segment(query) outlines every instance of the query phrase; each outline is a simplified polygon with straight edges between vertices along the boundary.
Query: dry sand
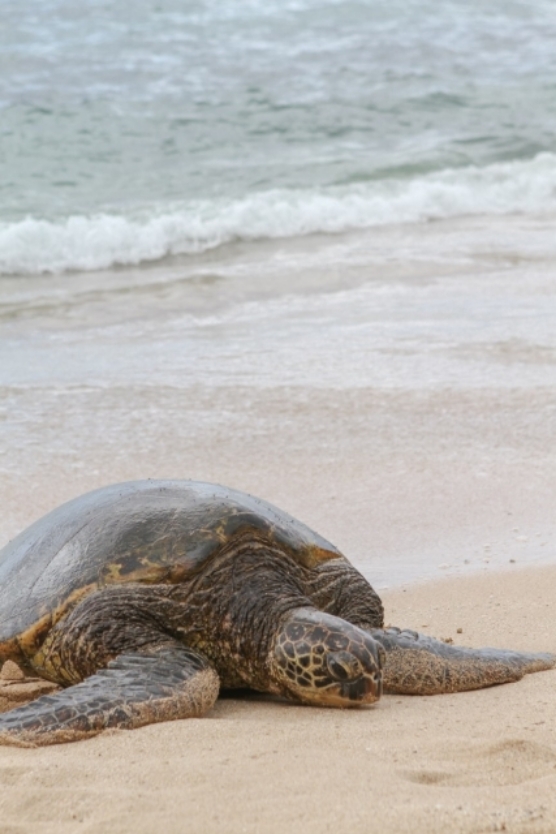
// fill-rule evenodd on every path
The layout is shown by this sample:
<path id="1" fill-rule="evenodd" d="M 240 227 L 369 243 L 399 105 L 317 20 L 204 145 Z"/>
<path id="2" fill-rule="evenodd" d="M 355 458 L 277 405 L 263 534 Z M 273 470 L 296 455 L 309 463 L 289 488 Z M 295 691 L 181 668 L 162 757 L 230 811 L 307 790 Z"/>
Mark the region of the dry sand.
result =
<path id="1" fill-rule="evenodd" d="M 373 708 L 348 711 L 299 707 L 261 699 L 221 699 L 207 718 L 147 727 L 133 732 L 115 731 L 85 742 L 33 750 L 0 748 L 1 834 L 72 832 L 323 832 L 488 832 L 552 832 L 556 831 L 556 671 L 529 676 L 518 683 L 470 693 L 431 697 L 386 697 Z M 543 567 L 478 577 L 450 579 L 385 594 L 389 620 L 467 643 L 542 649 L 555 648 L 556 615 L 552 601 L 556 567 Z"/>
<path id="2" fill-rule="evenodd" d="M 3 540 L 61 501 L 104 483 L 140 477 L 191 477 L 222 482 L 257 493 L 290 511 L 337 543 L 379 588 L 398 582 L 383 592 L 389 622 L 465 644 L 554 651 L 556 647 L 556 565 L 527 566 L 527 559 L 555 561 L 553 514 L 556 474 L 554 442 L 556 396 L 553 391 L 385 392 L 207 390 L 76 391 L 62 398 L 43 396 L 41 420 L 22 427 L 28 442 L 10 447 L 5 457 L 1 488 Z M 86 742 L 33 750 L 0 748 L 0 834 L 62 834 L 66 832 L 231 832 L 310 834 L 314 832 L 556 832 L 556 671 L 529 676 L 519 683 L 470 693 L 432 697 L 385 697 L 375 708 L 347 711 L 304 708 L 258 698 L 220 700 L 207 718 L 110 733 Z M 79 433 L 83 413 L 98 415 L 98 428 Z M 26 413 L 25 399 L 31 394 L 13 391 L 19 413 Z M 162 406 L 155 421 L 150 417 L 151 396 Z M 409 578 L 451 575 L 410 584 Z"/>

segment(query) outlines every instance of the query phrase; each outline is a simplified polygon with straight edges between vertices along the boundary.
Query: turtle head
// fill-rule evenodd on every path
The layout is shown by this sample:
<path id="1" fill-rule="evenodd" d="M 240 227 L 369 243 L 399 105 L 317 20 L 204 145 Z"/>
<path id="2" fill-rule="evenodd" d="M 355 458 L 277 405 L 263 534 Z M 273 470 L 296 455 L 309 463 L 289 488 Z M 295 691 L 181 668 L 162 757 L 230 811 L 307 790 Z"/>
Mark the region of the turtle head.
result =
<path id="1" fill-rule="evenodd" d="M 309 609 L 297 609 L 287 615 L 276 637 L 270 659 L 271 675 L 281 694 L 304 703 L 326 706 L 348 707 L 371 703 L 379 699 L 382 692 L 382 675 L 381 670 L 383 649 L 368 633 L 339 618 Z"/>

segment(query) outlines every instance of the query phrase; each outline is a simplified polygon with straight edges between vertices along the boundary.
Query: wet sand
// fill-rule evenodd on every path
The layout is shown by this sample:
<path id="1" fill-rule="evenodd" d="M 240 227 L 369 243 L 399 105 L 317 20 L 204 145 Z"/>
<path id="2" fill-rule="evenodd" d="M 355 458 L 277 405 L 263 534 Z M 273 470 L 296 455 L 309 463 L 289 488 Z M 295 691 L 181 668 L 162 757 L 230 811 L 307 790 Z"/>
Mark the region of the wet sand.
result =
<path id="1" fill-rule="evenodd" d="M 407 581 L 533 564 L 553 563 L 556 557 L 556 531 L 552 520 L 556 485 L 556 392 L 549 388 L 504 391 L 493 389 L 421 391 L 367 389 L 340 391 L 287 387 L 260 389 L 244 386 L 170 386 L 101 388 L 85 386 L 63 390 L 12 388 L 9 392 L 0 432 L 5 437 L 4 454 L 0 457 L 1 545 L 34 520 L 66 500 L 106 484 L 141 478 L 188 478 L 226 484 L 261 497 L 290 512 L 331 540 L 380 588 Z"/>

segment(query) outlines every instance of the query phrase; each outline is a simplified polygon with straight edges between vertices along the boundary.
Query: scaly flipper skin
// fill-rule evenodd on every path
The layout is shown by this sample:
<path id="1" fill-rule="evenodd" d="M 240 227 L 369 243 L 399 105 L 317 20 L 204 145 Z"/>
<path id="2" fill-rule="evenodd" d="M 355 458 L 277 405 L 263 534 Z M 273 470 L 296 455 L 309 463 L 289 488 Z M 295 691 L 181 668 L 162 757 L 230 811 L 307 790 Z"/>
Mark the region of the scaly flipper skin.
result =
<path id="1" fill-rule="evenodd" d="M 492 648 L 474 649 L 454 646 L 413 631 L 390 628 L 384 630 L 374 629 L 369 633 L 386 649 L 382 668 L 384 693 L 415 695 L 430 695 L 478 689 L 519 680 L 527 673 L 548 670 L 556 667 L 556 655 L 545 653 L 523 653 Z"/>
<path id="2" fill-rule="evenodd" d="M 130 729 L 161 721 L 201 716 L 211 708 L 218 697 L 220 677 L 203 655 L 177 644 L 167 644 L 162 647 L 120 655 L 106 667 L 82 682 L 55 694 L 41 697 L 34 701 L 0 716 L 0 744 L 30 747 L 67 742 L 95 735 L 107 728 Z"/>

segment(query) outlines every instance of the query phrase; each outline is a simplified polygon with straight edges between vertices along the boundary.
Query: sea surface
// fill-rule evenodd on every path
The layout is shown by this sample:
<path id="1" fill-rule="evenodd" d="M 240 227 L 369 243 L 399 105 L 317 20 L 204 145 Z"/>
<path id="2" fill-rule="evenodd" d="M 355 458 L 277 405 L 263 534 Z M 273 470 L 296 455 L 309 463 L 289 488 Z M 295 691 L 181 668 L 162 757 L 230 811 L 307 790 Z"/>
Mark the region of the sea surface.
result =
<path id="1" fill-rule="evenodd" d="M 552 0 L 444 0 L 360 0 L 198 0 L 86 0 L 78 4 L 60 0 L 3 0 L 0 34 L 0 465 L 5 477 L 29 475 L 59 456 L 64 442 L 82 457 L 105 412 L 91 400 L 65 424 L 66 405 L 89 392 L 112 395 L 122 408 L 136 391 L 148 391 L 148 416 L 156 425 L 169 391 L 228 389 L 403 392 L 410 395 L 481 391 L 553 396 L 556 374 L 556 8 Z M 113 442 L 131 455 L 137 440 L 126 422 L 109 421 Z M 15 532 L 21 513 L 14 508 L 3 523 L 6 536 Z M 232 431 L 246 435 L 249 417 Z"/>
<path id="2" fill-rule="evenodd" d="M 0 272 L 24 274 L 94 269 L 160 260 L 173 254 L 200 252 L 229 241 L 269 239 L 483 213 L 556 211 L 556 11 L 552 0 L 535 0 L 534 4 L 512 0 L 381 1 L 289 0 L 207 0 L 201 3 L 170 0 L 86 0 L 78 4 L 60 0 L 3 0 L 0 33 Z"/>

